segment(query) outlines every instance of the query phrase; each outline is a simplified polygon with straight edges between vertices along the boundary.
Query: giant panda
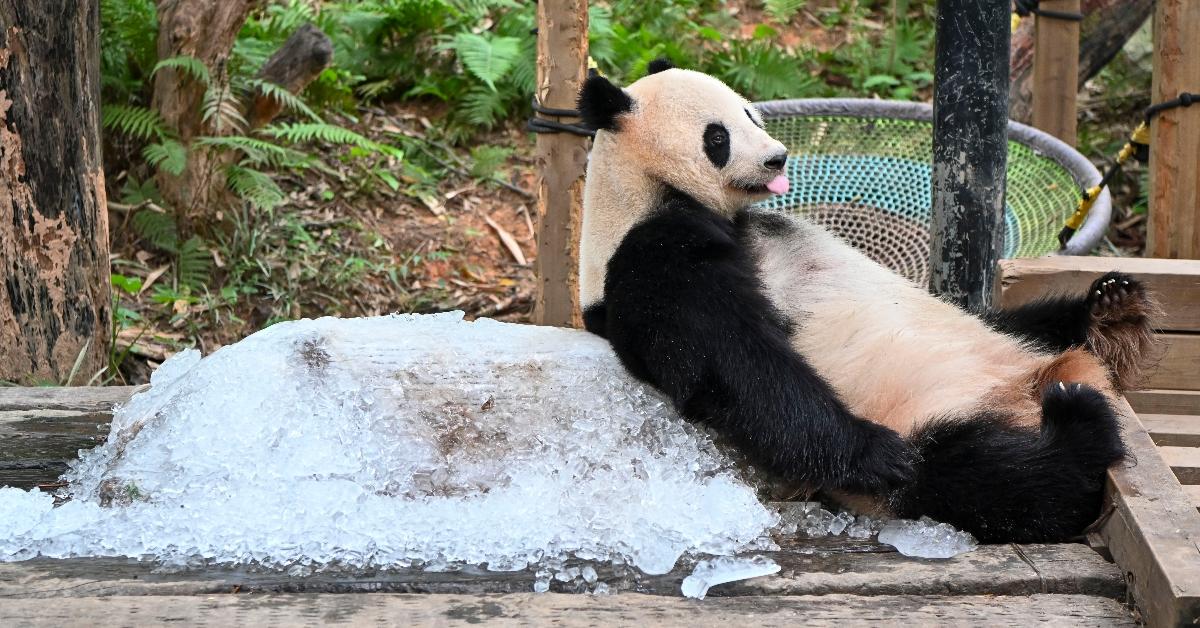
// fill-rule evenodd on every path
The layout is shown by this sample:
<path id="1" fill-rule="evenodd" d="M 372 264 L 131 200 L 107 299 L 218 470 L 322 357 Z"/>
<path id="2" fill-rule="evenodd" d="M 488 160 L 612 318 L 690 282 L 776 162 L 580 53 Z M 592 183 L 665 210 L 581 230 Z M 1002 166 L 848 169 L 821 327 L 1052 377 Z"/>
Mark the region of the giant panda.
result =
<path id="1" fill-rule="evenodd" d="M 1099 515 L 1105 470 L 1126 455 L 1112 399 L 1134 379 L 1151 342 L 1152 298 L 1135 278 L 1111 272 L 1075 295 L 1052 297 L 1019 309 L 974 315 L 943 301 L 878 264 L 822 228 L 803 219 L 750 206 L 787 188 L 785 146 L 768 135 L 756 108 L 716 78 L 655 61 L 648 75 L 622 89 L 598 74 L 585 81 L 577 102 L 583 120 L 597 130 L 587 165 L 580 247 L 579 289 L 586 329 L 607 339 L 629 372 L 664 392 L 687 419 L 716 430 L 767 472 L 869 514 L 911 518 L 925 515 L 969 531 L 983 542 L 1052 542 L 1078 536 Z"/>

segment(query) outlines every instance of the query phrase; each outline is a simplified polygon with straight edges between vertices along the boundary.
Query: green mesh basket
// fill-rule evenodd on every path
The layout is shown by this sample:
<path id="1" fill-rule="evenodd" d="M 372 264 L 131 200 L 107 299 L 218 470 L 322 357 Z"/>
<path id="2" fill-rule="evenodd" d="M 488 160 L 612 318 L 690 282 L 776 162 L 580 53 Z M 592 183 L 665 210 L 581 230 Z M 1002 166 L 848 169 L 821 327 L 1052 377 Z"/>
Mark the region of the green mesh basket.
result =
<path id="1" fill-rule="evenodd" d="M 928 280 L 931 201 L 932 107 L 921 103 L 847 99 L 811 99 L 758 103 L 769 133 L 787 146 L 790 154 L 786 172 L 793 185 L 788 193 L 763 202 L 763 207 L 802 214 L 830 229 L 878 262 L 921 284 Z M 1106 189 L 1096 201 L 1086 221 L 1062 251 L 1056 239 L 1067 217 L 1075 211 L 1080 187 L 1089 187 L 1100 181 L 1100 174 L 1086 158 L 1054 137 L 1019 123 L 1009 122 L 1005 257 L 1034 257 L 1051 253 L 1086 254 L 1098 243 L 1110 219 L 1111 203 Z"/>

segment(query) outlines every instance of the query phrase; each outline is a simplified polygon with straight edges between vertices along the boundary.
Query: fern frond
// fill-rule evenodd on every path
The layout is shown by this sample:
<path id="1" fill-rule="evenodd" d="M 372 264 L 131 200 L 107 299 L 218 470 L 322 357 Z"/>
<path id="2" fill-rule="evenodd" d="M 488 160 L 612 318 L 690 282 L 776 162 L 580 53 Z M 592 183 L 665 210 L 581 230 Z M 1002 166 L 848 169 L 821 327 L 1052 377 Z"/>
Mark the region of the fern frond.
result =
<path id="1" fill-rule="evenodd" d="M 259 210 L 271 210 L 283 204 L 286 198 L 284 193 L 270 176 L 262 172 L 236 165 L 226 168 L 226 177 L 229 188 L 240 198 Z"/>
<path id="2" fill-rule="evenodd" d="M 202 110 L 202 120 L 210 125 L 214 132 L 220 134 L 230 129 L 235 133 L 242 133 L 247 126 L 247 122 L 241 111 L 239 102 L 228 86 L 215 86 L 206 90 Z"/>
<path id="3" fill-rule="evenodd" d="M 234 135 L 218 137 L 200 137 L 195 140 L 197 144 L 225 150 L 233 150 L 241 153 L 246 161 L 253 164 L 274 167 L 298 167 L 307 165 L 312 161 L 312 157 L 305 152 L 283 146 L 264 140 L 250 137 Z"/>
<path id="4" fill-rule="evenodd" d="M 463 98 L 458 112 L 464 121 L 472 126 L 491 127 L 506 113 L 506 101 L 500 93 L 477 85 L 471 88 Z"/>
<path id="5" fill-rule="evenodd" d="M 251 87 L 257 89 L 267 96 L 275 100 L 289 110 L 302 114 L 315 122 L 322 122 L 321 117 L 305 103 L 303 99 L 294 94 L 284 87 L 261 79 L 252 79 L 247 83 Z"/>
<path id="6" fill-rule="evenodd" d="M 164 171 L 176 176 L 180 175 L 186 167 L 187 161 L 187 150 L 180 142 L 165 138 L 161 143 L 149 144 L 143 150 L 143 157 L 149 165 L 160 168 Z"/>
<path id="7" fill-rule="evenodd" d="M 146 140 L 166 137 L 168 133 L 164 122 L 157 112 L 145 107 L 116 105 L 104 105 L 101 114 L 103 127 L 137 139 Z"/>
<path id="8" fill-rule="evenodd" d="M 807 0 L 764 0 L 764 7 L 769 14 L 777 21 L 784 24 L 789 23 L 791 19 L 802 7 L 806 5 Z"/>
<path id="9" fill-rule="evenodd" d="M 495 37 L 489 38 L 471 33 L 464 32 L 456 35 L 449 45 L 469 72 L 487 84 L 492 90 L 496 89 L 495 82 L 504 77 L 521 52 L 521 40 L 515 37 Z"/>
<path id="10" fill-rule="evenodd" d="M 179 246 L 175 262 L 175 272 L 178 288 L 187 288 L 194 292 L 198 292 L 208 281 L 212 263 L 211 255 L 200 237 L 194 235 Z"/>
<path id="11" fill-rule="evenodd" d="M 300 143 L 316 141 L 339 145 L 353 146 L 398 159 L 402 157 L 403 153 L 394 147 L 379 143 L 346 128 L 326 123 L 293 123 L 276 125 L 262 129 L 265 134 L 293 143 Z"/>
<path id="12" fill-rule="evenodd" d="M 178 248 L 178 231 L 176 221 L 172 215 L 148 209 L 142 209 L 135 213 L 131 221 L 133 229 L 140 239 L 153 246 L 164 251 L 174 253 Z"/>
<path id="13" fill-rule="evenodd" d="M 151 73 L 152 75 L 157 73 L 161 69 L 169 68 L 181 71 L 206 86 L 211 85 L 211 78 L 210 71 L 204 63 L 195 57 L 188 55 L 182 55 L 161 60 L 155 65 Z"/>

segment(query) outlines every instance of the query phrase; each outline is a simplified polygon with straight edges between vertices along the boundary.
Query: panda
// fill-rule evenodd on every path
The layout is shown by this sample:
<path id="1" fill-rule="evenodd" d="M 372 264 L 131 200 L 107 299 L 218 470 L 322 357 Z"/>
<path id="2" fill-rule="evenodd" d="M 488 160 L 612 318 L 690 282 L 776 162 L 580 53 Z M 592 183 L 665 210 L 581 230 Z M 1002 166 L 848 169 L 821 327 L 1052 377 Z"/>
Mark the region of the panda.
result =
<path id="1" fill-rule="evenodd" d="M 868 515 L 912 518 L 926 515 L 970 532 L 983 542 L 1055 542 L 1078 536 L 1099 515 L 1106 468 L 1127 456 L 1112 400 L 1135 380 L 1152 343 L 1153 299 L 1135 278 L 1111 272 L 1077 295 L 1050 297 L 1018 309 L 977 314 L 964 311 L 874 262 L 827 231 L 803 219 L 752 207 L 753 203 L 787 190 L 785 146 L 769 136 L 755 107 L 717 79 L 658 60 L 647 75 L 623 89 L 596 74 L 584 82 L 577 103 L 583 121 L 597 130 L 587 166 L 580 247 L 579 289 L 586 329 L 607 339 L 628 371 L 666 394 L 685 418 L 713 429 L 769 473 Z"/>

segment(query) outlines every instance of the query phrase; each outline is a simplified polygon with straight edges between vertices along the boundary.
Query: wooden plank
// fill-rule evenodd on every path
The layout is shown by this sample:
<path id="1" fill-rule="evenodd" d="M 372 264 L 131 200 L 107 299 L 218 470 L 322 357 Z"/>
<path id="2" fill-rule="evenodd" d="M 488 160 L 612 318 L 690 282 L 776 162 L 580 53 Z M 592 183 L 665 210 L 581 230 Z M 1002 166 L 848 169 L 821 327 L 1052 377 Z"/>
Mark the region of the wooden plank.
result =
<path id="1" fill-rule="evenodd" d="M 583 189 L 589 142 L 588 138 L 565 133 L 538 133 L 536 143 L 538 169 L 536 286 L 535 290 L 534 321 L 542 325 L 582 327 L 578 288 L 579 242 L 582 224 Z M 576 100 L 586 76 L 588 56 L 588 0 L 563 0 L 538 3 L 537 70 L 537 99 L 545 107 L 570 110 L 575 108 Z"/>
<path id="2" fill-rule="evenodd" d="M 1145 387 L 1159 389 L 1200 390 L 1200 334 L 1192 333 L 1162 333 L 1157 336 L 1163 346 L 1163 354 L 1156 364 L 1147 370 Z"/>
<path id="3" fill-rule="evenodd" d="M 1103 257 L 1049 256 L 1040 258 L 1001 260 L 1000 307 L 1014 307 L 1051 294 L 1082 295 L 1093 281 L 1105 273 L 1115 270 L 1133 275 L 1146 283 L 1149 289 L 1155 294 L 1166 313 L 1160 325 L 1160 329 L 1180 331 L 1200 331 L 1200 260 L 1174 260 Z"/>
<path id="4" fill-rule="evenodd" d="M 1165 110 L 1153 119 L 1150 131 L 1150 189 L 1146 255 L 1150 257 L 1200 259 L 1200 110 L 1193 106 Z M 1195 0 L 1157 0 L 1153 31 L 1154 40 L 1152 102 L 1161 103 L 1177 98 L 1182 92 L 1199 93 L 1200 87 L 1200 3 Z"/>
<path id="5" fill-rule="evenodd" d="M 1079 60 L 1080 22 L 1039 16 L 1036 21 L 1032 95 L 1033 106 L 1032 117 L 1033 126 L 1043 130 L 1072 146 L 1076 145 L 1077 112 L 1076 101 Z M 1039 8 L 1049 11 L 1080 13 L 1080 0 L 1041 0 Z"/>
<path id="6" fill-rule="evenodd" d="M 109 412 L 115 404 L 126 402 L 130 396 L 142 387 L 124 386 L 111 387 L 0 387 L 0 411 L 41 410 L 65 410 L 103 412 Z"/>
<path id="7" fill-rule="evenodd" d="M 1200 484 L 1200 448 L 1186 447 L 1163 446 L 1158 448 L 1159 453 L 1178 479 L 1181 484 L 1190 485 Z"/>
<path id="8" fill-rule="evenodd" d="M 1193 505 L 1200 509 L 1200 485 L 1188 485 L 1182 487 L 1185 494 Z"/>
<path id="9" fill-rule="evenodd" d="M 1124 424 L 1124 437 L 1131 454 L 1131 462 L 1111 468 L 1108 474 L 1108 494 L 1114 507 L 1099 527 L 1100 535 L 1115 560 L 1126 573 L 1131 592 L 1149 626 L 1172 626 L 1193 623 L 1200 615 L 1200 515 L 1181 490 L 1170 469 L 1160 457 L 1154 444 L 1126 403 L 1120 402 Z"/>
<path id="10" fill-rule="evenodd" d="M 1139 418 L 1157 446 L 1193 447 L 1200 447 L 1200 416 L 1190 415 L 1140 414 Z"/>
<path id="11" fill-rule="evenodd" d="M 1139 413 L 1187 415 L 1200 415 L 1200 391 L 1156 389 L 1148 389 L 1139 391 L 1129 391 L 1125 395 L 1130 405 Z"/>
<path id="12" fill-rule="evenodd" d="M 1039 595 L 1016 597 L 974 596 L 867 596 L 845 595 L 786 597 L 709 598 L 704 600 L 672 599 L 628 593 L 600 596 L 522 593 L 503 595 L 411 595 L 397 594 L 341 595 L 316 594 L 277 596 L 249 595 L 82 598 L 48 604 L 38 600 L 10 600 L 0 607 L 0 625 L 25 627 L 162 625 L 239 626 L 427 626 L 462 627 L 483 624 L 489 626 L 683 626 L 689 628 L 727 628 L 731 625 L 766 626 L 869 626 L 882 624 L 941 625 L 979 625 L 1136 626 L 1129 612 L 1116 600 L 1076 595 Z"/>
<path id="13" fill-rule="evenodd" d="M 1037 593 L 1078 594 L 1123 597 L 1126 589 L 1119 569 L 1083 544 L 982 546 L 974 551 L 947 561 L 908 558 L 877 544 L 861 543 L 857 552 L 822 551 L 810 546 L 766 554 L 782 567 L 778 574 L 715 587 L 710 596 L 863 594 L 872 595 L 926 595 L 961 594 L 1027 595 Z M 213 567 L 197 571 L 161 570 L 156 564 L 125 559 L 39 559 L 17 563 L 0 563 L 0 599 L 110 596 L 115 595 L 195 595 L 239 592 L 250 593 L 320 592 L 469 593 L 513 593 L 532 591 L 533 572 L 489 572 L 473 568 L 447 572 L 426 572 L 414 569 L 381 570 L 356 574 L 335 573 L 293 577 L 280 573 Z M 682 580 L 692 571 L 690 566 L 682 564 L 668 575 L 631 577 L 608 568 L 597 568 L 600 579 L 614 588 L 632 588 L 641 593 L 678 597 Z M 573 592 L 575 585 L 552 580 L 552 591 Z"/>

